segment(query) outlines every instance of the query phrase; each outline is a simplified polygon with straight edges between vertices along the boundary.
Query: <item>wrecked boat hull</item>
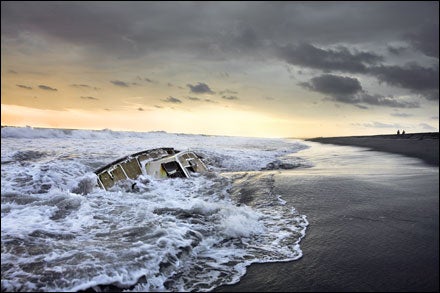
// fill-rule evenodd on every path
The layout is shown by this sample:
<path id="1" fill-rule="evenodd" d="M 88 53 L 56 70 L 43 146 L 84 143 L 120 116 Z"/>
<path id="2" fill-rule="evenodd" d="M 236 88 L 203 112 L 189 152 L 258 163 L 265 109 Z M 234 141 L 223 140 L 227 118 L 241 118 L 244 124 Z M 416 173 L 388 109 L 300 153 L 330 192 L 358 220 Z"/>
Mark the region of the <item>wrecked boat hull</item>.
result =
<path id="1" fill-rule="evenodd" d="M 114 186 L 117 182 L 130 179 L 134 180 L 141 175 L 148 175 L 158 179 L 163 178 L 189 178 L 194 173 L 202 173 L 207 171 L 207 167 L 198 155 L 192 151 L 179 151 L 172 148 L 158 148 L 143 151 L 121 158 L 95 171 L 95 173 L 98 177 L 98 185 L 103 189 L 107 190 Z"/>

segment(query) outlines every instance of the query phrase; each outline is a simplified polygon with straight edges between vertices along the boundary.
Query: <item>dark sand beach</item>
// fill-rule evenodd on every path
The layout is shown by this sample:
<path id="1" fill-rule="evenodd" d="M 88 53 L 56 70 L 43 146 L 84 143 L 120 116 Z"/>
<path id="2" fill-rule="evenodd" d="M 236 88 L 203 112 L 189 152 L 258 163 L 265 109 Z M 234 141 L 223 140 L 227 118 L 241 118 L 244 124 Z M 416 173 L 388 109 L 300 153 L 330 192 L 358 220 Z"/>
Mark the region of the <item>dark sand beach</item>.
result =
<path id="1" fill-rule="evenodd" d="M 399 135 L 396 134 L 390 135 L 360 136 L 340 137 L 324 137 L 309 139 L 307 140 L 322 143 L 340 145 L 344 145 L 366 147 L 376 151 L 380 151 L 394 153 L 419 158 L 432 165 L 439 166 L 439 132 L 433 133 L 415 133 Z"/>
<path id="2" fill-rule="evenodd" d="M 309 150 L 301 151 L 296 155 L 308 158 L 323 158 L 316 166 L 309 169 L 280 172 L 275 175 L 275 194 L 282 194 L 284 199 L 301 213 L 306 215 L 309 222 L 305 238 L 300 242 L 304 257 L 294 262 L 254 264 L 249 267 L 247 273 L 237 284 L 215 288 L 219 292 L 274 292 L 412 292 L 439 292 L 439 186 L 438 159 L 438 133 L 430 135 L 414 135 L 406 137 L 383 136 L 327 138 L 314 139 Z M 322 145 L 315 141 L 334 144 L 355 145 L 420 158 L 424 160 L 344 146 Z M 349 164 L 342 166 L 341 154 L 347 154 Z M 360 161 L 367 163 L 362 166 L 348 166 Z M 320 150 L 320 155 L 312 154 L 316 149 Z M 348 153 L 353 149 L 358 149 L 358 153 Z M 377 159 L 368 166 L 369 159 Z M 395 165 L 387 169 L 391 163 Z"/>

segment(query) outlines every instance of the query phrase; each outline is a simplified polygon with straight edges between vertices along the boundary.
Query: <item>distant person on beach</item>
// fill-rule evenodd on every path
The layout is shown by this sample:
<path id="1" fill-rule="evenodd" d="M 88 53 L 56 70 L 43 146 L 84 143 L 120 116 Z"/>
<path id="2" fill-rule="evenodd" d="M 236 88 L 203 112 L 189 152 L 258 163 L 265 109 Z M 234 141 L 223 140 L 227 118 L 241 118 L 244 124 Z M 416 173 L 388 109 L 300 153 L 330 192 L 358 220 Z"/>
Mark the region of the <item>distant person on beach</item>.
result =
<path id="1" fill-rule="evenodd" d="M 406 134 L 405 133 L 404 129 L 403 131 L 402 129 L 402 135 Z"/>
<path id="2" fill-rule="evenodd" d="M 397 130 L 397 135 L 400 135 L 400 130 Z"/>

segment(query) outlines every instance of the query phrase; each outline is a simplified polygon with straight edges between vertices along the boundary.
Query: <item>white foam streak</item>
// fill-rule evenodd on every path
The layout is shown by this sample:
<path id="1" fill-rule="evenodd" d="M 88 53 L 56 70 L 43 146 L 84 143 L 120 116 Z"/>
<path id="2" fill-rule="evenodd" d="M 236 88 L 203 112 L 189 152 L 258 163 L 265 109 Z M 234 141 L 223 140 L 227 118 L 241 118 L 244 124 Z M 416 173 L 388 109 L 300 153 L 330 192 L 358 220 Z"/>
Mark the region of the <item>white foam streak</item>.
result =
<path id="1" fill-rule="evenodd" d="M 264 225 L 260 221 L 261 215 L 253 210 L 246 206 L 238 212 L 235 208 L 234 210 L 228 209 L 223 209 L 221 213 L 224 217 L 221 222 L 220 226 L 223 228 L 223 232 L 226 237 L 247 237 L 265 232 Z"/>

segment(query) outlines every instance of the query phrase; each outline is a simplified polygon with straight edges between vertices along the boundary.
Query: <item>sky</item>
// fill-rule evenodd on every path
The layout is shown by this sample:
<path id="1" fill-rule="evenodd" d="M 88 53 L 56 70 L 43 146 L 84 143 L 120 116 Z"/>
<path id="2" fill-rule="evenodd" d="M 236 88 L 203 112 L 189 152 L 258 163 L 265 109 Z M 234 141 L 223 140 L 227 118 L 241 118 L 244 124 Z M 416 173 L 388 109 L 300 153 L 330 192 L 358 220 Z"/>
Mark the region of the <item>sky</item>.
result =
<path id="1" fill-rule="evenodd" d="M 332 2 L 305 2 L 199 1 L 81 2 L 1 1 L 1 124 L 12 126 L 140 131 L 164 131 L 178 133 L 264 137 L 308 137 L 388 134 L 404 130 L 408 133 L 439 131 L 439 1 L 417 1 L 363 2 L 350 1 Z"/>

